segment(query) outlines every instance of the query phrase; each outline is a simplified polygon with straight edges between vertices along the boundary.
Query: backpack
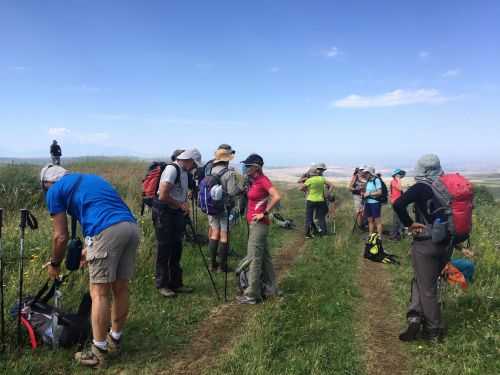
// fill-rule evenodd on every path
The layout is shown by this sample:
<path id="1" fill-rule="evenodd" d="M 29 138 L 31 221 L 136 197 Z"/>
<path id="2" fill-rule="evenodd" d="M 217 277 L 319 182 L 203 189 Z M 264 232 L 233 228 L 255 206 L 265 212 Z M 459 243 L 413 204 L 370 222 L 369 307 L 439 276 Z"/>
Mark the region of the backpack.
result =
<path id="1" fill-rule="evenodd" d="M 205 175 L 199 184 L 198 203 L 199 208 L 207 215 L 215 216 L 223 213 L 225 209 L 224 202 L 224 197 L 225 193 L 221 184 L 221 177 L 230 170 L 226 167 L 216 174 L 212 174 L 212 165 L 209 170 L 205 170 Z"/>
<path id="2" fill-rule="evenodd" d="M 368 238 L 365 244 L 364 254 L 364 258 L 375 262 L 379 262 L 389 264 L 395 264 L 399 265 L 400 263 L 397 256 L 392 254 L 387 253 L 384 249 L 380 237 L 377 233 L 372 233 Z"/>
<path id="3" fill-rule="evenodd" d="M 377 179 L 380 180 L 381 184 L 381 188 L 382 194 L 379 196 L 372 199 L 374 199 L 378 201 L 379 203 L 383 204 L 387 204 L 388 202 L 388 189 L 386 184 L 383 180 L 382 178 L 378 178 L 378 177 L 374 180 L 374 184 Z"/>
<path id="4" fill-rule="evenodd" d="M 49 345 L 55 348 L 59 346 L 64 348 L 68 348 L 78 344 L 81 349 L 90 336 L 91 297 L 88 291 L 84 294 L 77 313 L 70 313 L 62 311 L 61 309 L 48 303 L 52 297 L 60 298 L 59 286 L 63 283 L 66 277 L 61 279 L 55 280 L 50 289 L 48 288 L 49 280 L 45 283 L 35 297 L 29 296 L 22 299 L 21 303 L 17 302 L 11 310 L 11 316 L 16 320 L 21 309 L 21 320 L 22 324 L 27 331 L 30 339 L 30 345 L 34 349 L 43 344 Z"/>
<path id="5" fill-rule="evenodd" d="M 152 207 L 153 200 L 157 197 L 157 193 L 159 188 L 161 176 L 165 168 L 169 165 L 173 165 L 176 169 L 177 175 L 175 180 L 175 184 L 179 184 L 181 173 L 180 168 L 177 164 L 173 163 L 167 163 L 163 162 L 153 161 L 148 168 L 147 174 L 142 181 L 142 194 L 143 200 L 141 214 L 144 210 L 144 206 Z"/>
<path id="6" fill-rule="evenodd" d="M 472 182 L 458 173 L 453 174 L 446 174 L 433 181 L 425 180 L 420 181 L 432 188 L 437 209 L 432 214 L 439 213 L 439 216 L 443 218 L 444 224 L 448 233 L 451 237 L 454 244 L 461 243 L 469 238 L 472 228 L 472 214 L 474 194 Z"/>

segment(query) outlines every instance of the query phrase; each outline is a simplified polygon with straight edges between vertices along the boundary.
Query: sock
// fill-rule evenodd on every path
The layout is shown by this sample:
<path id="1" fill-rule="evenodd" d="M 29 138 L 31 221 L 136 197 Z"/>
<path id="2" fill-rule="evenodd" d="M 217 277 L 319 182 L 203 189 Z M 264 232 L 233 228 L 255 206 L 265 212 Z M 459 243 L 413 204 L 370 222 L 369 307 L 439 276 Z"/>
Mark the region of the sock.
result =
<path id="1" fill-rule="evenodd" d="M 211 262 L 213 267 L 216 267 L 217 263 L 216 259 L 217 253 L 217 249 L 220 241 L 211 239 L 209 241 L 208 248 L 211 260 Z"/>
<path id="2" fill-rule="evenodd" d="M 105 341 L 96 341 L 94 338 L 93 343 L 97 348 L 98 348 L 102 350 L 107 350 L 107 342 Z"/>
<path id="3" fill-rule="evenodd" d="M 111 329 L 110 334 L 111 336 L 114 340 L 119 341 L 122 335 L 122 332 L 115 332 L 112 330 Z"/>
<path id="4" fill-rule="evenodd" d="M 219 248 L 220 262 L 220 266 L 222 269 L 226 269 L 227 265 L 227 262 L 229 247 L 227 242 L 219 242 Z"/>

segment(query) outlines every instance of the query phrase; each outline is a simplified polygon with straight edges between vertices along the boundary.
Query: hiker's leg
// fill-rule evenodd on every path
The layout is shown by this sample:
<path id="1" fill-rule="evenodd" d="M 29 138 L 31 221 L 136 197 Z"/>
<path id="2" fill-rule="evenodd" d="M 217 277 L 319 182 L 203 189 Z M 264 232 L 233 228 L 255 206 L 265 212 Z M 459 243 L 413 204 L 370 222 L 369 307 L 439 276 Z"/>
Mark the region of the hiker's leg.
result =
<path id="1" fill-rule="evenodd" d="M 366 218 L 368 219 L 368 223 L 369 233 L 370 234 L 374 233 L 375 230 L 373 229 L 375 228 L 374 219 L 371 217 Z"/>
<path id="2" fill-rule="evenodd" d="M 312 230 L 313 221 L 314 207 L 313 202 L 307 201 L 306 202 L 306 211 L 305 230 L 305 234 L 307 235 L 311 234 Z"/>
<path id="3" fill-rule="evenodd" d="M 382 238 L 383 230 L 383 226 L 382 219 L 383 218 L 379 217 L 375 219 L 374 218 L 375 227 L 376 225 L 377 233 L 378 233 L 380 238 Z"/>
<path id="4" fill-rule="evenodd" d="M 217 250 L 219 245 L 220 233 L 220 224 L 217 216 L 208 215 L 208 221 L 210 230 L 209 231 L 209 239 L 208 250 L 210 258 L 212 270 L 216 270 L 218 266 L 217 259 Z"/>
<path id="5" fill-rule="evenodd" d="M 268 286 L 268 290 L 266 291 L 268 296 L 276 295 L 278 291 L 277 283 L 271 256 L 269 250 L 267 239 L 267 233 L 266 235 L 266 240 L 265 249 L 263 255 L 263 275 L 262 279 L 267 286 Z"/>
<path id="6" fill-rule="evenodd" d="M 90 292 L 92 301 L 91 314 L 91 318 L 93 338 L 96 341 L 105 341 L 109 326 L 110 320 L 110 298 L 109 294 L 111 288 L 110 283 L 90 283 Z"/>
<path id="7" fill-rule="evenodd" d="M 183 239 L 185 224 L 185 218 L 183 213 L 177 213 L 172 216 L 172 231 L 169 240 L 171 244 L 171 252 L 168 264 L 169 274 L 169 279 L 168 288 L 175 290 L 183 286 L 182 272 L 182 268 L 180 263 L 182 255 L 183 247 L 182 239 Z"/>
<path id="8" fill-rule="evenodd" d="M 328 212 L 328 207 L 326 202 L 320 202 L 316 204 L 316 215 L 319 225 L 321 232 L 323 235 L 327 234 L 326 216 Z"/>
<path id="9" fill-rule="evenodd" d="M 121 332 L 125 323 L 127 319 L 129 306 L 129 291 L 128 287 L 129 281 L 127 280 L 117 280 L 111 284 L 113 299 L 111 307 L 111 320 L 112 328 L 113 332 Z"/>
<path id="10" fill-rule="evenodd" d="M 262 298 L 261 293 L 261 280 L 262 272 L 263 254 L 265 250 L 267 238 L 268 226 L 262 223 L 250 223 L 249 234 L 247 256 L 253 259 L 252 260 L 249 267 L 249 275 L 248 277 L 249 285 L 244 294 L 251 298 L 259 300 Z"/>
<path id="11" fill-rule="evenodd" d="M 416 283 L 418 290 L 418 295 L 423 315 L 425 319 L 426 328 L 431 329 L 439 329 L 441 326 L 441 313 L 438 299 L 437 288 L 437 281 L 441 271 L 442 262 L 441 259 L 442 255 L 446 250 L 446 246 L 438 245 L 434 244 L 430 239 L 423 241 L 414 241 L 412 248 L 412 264 L 415 274 Z"/>
<path id="12" fill-rule="evenodd" d="M 219 254 L 220 260 L 220 266 L 221 270 L 226 271 L 227 269 L 228 254 L 229 252 L 228 237 L 227 226 L 228 228 L 227 214 L 223 214 L 219 217 L 220 229 Z"/>
<path id="13" fill-rule="evenodd" d="M 155 286 L 159 289 L 168 287 L 169 279 L 169 261 L 172 249 L 172 245 L 169 239 L 171 235 L 172 227 L 170 215 L 164 213 L 162 214 L 160 210 L 153 208 L 152 214 L 153 216 L 153 220 L 157 242 L 155 277 Z"/>

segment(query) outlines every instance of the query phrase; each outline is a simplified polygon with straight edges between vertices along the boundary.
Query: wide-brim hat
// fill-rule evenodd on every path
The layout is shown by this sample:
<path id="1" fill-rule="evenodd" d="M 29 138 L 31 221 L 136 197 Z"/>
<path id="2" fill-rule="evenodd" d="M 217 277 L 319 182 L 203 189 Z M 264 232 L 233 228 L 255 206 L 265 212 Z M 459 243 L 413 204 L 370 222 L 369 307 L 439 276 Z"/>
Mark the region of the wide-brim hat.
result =
<path id="1" fill-rule="evenodd" d="M 223 161 L 228 162 L 234 159 L 234 150 L 231 150 L 223 149 L 220 148 L 216 150 L 214 156 L 215 156 L 215 160 L 213 161 Z"/>
<path id="2" fill-rule="evenodd" d="M 200 152 L 198 149 L 194 148 L 192 149 L 187 149 L 177 156 L 177 160 L 188 160 L 190 159 L 199 167 L 203 165 L 202 161 L 202 157 Z"/>

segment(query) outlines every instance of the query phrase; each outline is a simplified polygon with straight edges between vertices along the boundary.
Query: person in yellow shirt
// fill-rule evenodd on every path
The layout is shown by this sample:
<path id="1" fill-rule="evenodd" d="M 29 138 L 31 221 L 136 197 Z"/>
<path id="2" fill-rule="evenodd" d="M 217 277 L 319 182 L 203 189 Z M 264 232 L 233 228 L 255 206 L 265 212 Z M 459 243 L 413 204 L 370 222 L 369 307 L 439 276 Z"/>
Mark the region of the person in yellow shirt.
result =
<path id="1" fill-rule="evenodd" d="M 319 163 L 311 170 L 310 177 L 302 183 L 300 189 L 306 193 L 306 209 L 305 232 L 306 238 L 312 238 L 312 226 L 315 218 L 319 225 L 319 236 L 327 235 L 326 216 L 328 213 L 328 205 L 326 199 L 326 195 L 332 188 L 332 186 L 323 175 L 324 171 L 327 169 L 325 163 Z"/>

